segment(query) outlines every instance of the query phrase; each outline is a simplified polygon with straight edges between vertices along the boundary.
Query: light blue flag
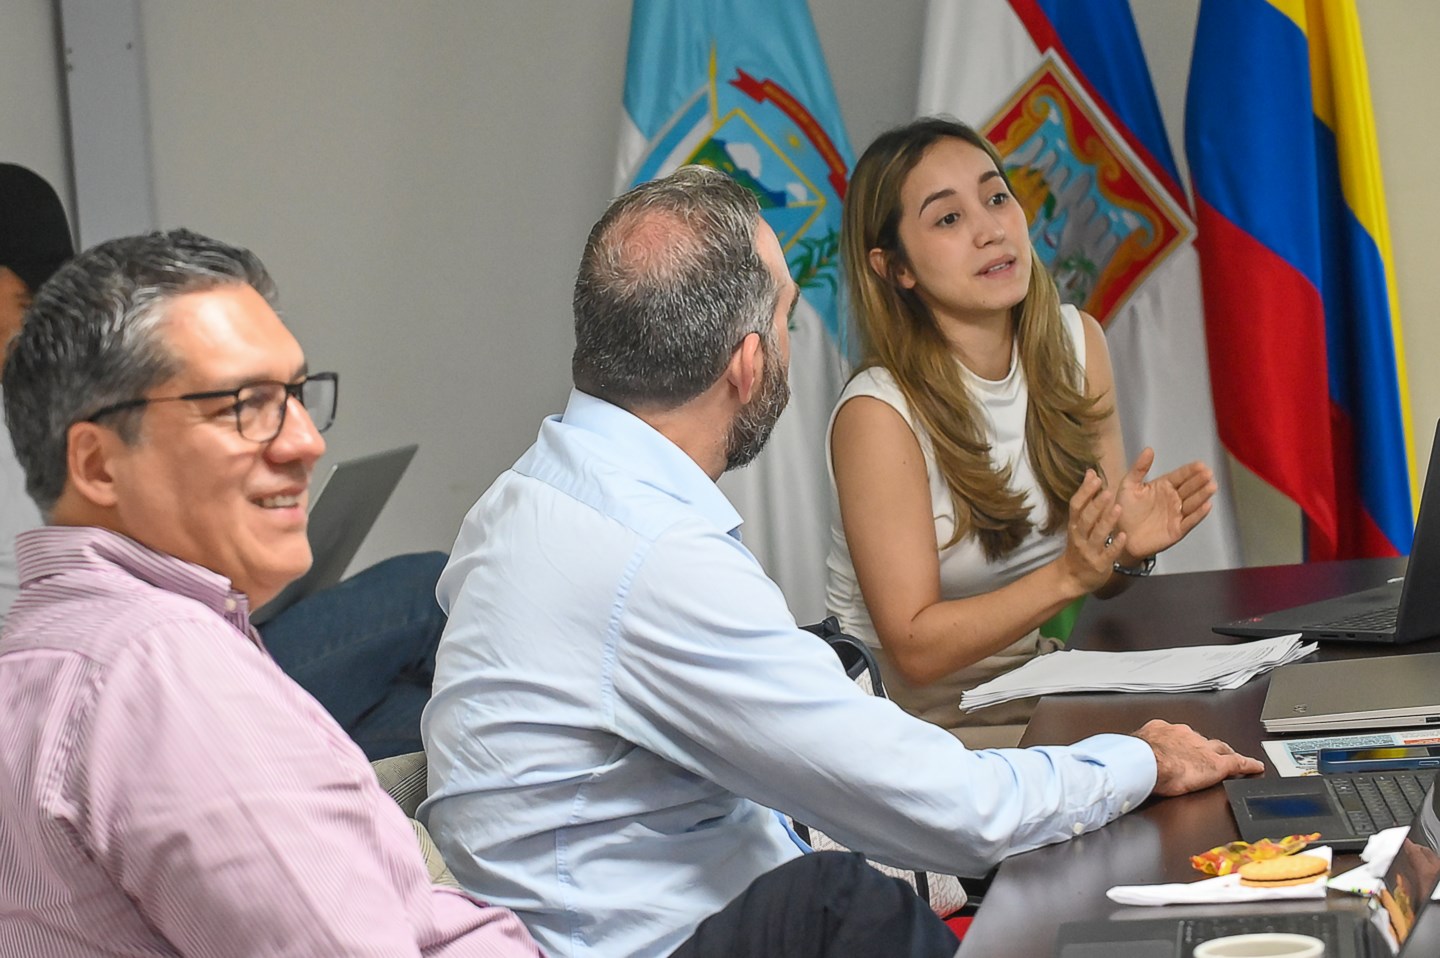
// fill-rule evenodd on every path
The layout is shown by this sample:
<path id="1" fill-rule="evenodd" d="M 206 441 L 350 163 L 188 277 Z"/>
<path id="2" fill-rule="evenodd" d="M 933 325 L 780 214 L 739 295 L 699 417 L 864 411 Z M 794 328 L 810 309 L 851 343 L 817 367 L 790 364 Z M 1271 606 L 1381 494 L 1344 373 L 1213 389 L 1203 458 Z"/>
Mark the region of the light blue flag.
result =
<path id="1" fill-rule="evenodd" d="M 839 235 L 844 191 L 853 159 L 806 0 L 634 0 L 624 100 L 627 117 L 620 144 L 617 192 L 697 162 L 725 171 L 756 193 L 765 219 L 778 236 L 802 296 L 791 325 L 791 403 L 762 456 L 748 469 L 727 475 L 721 484 L 745 519 L 744 540 L 783 589 L 796 616 L 804 622 L 824 615 L 825 556 L 833 507 L 825 458 L 825 428 L 846 373 Z"/>

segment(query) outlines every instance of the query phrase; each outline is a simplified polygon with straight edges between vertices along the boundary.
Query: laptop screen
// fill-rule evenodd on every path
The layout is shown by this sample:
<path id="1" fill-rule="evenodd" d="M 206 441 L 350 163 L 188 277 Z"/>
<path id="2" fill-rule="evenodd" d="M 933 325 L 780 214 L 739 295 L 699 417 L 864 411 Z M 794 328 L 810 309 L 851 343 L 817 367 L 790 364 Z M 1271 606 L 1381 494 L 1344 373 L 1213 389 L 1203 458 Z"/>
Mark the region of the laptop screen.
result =
<path id="1" fill-rule="evenodd" d="M 1432 785 L 1395 857 L 1383 879 L 1383 887 L 1377 899 L 1380 907 L 1376 914 L 1376 923 L 1392 948 L 1398 951 L 1413 929 L 1419 913 L 1430 901 L 1440 880 L 1440 808 L 1436 807 L 1440 799 L 1436 786 Z"/>

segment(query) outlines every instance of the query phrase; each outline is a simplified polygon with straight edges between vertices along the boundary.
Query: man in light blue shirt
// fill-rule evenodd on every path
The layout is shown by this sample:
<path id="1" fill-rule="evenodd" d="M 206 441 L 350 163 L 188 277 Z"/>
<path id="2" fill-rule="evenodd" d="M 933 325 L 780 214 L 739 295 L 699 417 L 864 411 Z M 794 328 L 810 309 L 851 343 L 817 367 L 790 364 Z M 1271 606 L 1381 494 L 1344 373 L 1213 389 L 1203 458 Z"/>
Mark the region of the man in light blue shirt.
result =
<path id="1" fill-rule="evenodd" d="M 1156 793 L 1176 795 L 1262 766 L 1184 727 L 1151 722 L 1135 736 L 1101 735 L 1072 746 L 971 752 L 948 733 L 856 689 L 827 645 L 797 627 L 782 594 L 738 538 L 741 520 L 714 480 L 757 455 L 787 398 L 788 316 L 798 296 L 777 240 L 748 193 L 717 172 L 690 168 L 619 198 L 590 234 L 576 286 L 575 389 L 562 416 L 547 419 L 534 446 L 486 492 L 464 521 L 437 593 L 449 616 L 423 732 L 429 752 L 431 795 L 421 812 L 461 883 L 484 899 L 516 910 L 550 955 L 660 956 L 674 953 L 703 919 L 802 851 L 772 809 L 780 810 L 885 863 L 954 874 L 982 874 L 1004 856 L 1094 830 Z M 716 257 L 726 243 L 749 253 L 736 264 Z"/>

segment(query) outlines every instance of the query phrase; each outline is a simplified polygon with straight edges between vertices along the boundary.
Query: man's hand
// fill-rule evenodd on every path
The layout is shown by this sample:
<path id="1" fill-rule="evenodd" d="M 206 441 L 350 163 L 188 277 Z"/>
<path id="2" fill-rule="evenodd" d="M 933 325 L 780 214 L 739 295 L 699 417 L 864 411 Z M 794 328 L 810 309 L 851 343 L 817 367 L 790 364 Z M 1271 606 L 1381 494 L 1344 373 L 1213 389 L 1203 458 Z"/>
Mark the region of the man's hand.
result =
<path id="1" fill-rule="evenodd" d="M 1133 734 L 1150 745 L 1156 757 L 1157 773 L 1154 795 L 1175 796 L 1206 788 L 1226 778 L 1259 773 L 1265 769 L 1259 760 L 1238 754 L 1222 740 L 1205 738 L 1187 725 L 1178 725 L 1159 720 L 1152 720 Z"/>

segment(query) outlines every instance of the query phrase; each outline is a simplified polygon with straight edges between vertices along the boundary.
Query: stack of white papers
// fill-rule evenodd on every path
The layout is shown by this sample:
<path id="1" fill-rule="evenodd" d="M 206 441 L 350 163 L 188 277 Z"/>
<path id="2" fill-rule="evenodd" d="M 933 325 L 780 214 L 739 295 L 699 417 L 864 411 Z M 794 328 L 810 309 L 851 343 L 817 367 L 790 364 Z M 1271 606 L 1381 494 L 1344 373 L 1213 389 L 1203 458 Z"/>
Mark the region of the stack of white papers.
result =
<path id="1" fill-rule="evenodd" d="M 1298 634 L 1231 645 L 1203 646 L 1133 652 L 1110 652 L 1063 650 L 1037 657 L 1026 664 L 962 694 L 960 708 L 966 711 L 1022 698 L 1071 692 L 1185 692 L 1236 688 L 1260 674 L 1308 655 L 1316 649 L 1315 643 L 1302 644 Z"/>

